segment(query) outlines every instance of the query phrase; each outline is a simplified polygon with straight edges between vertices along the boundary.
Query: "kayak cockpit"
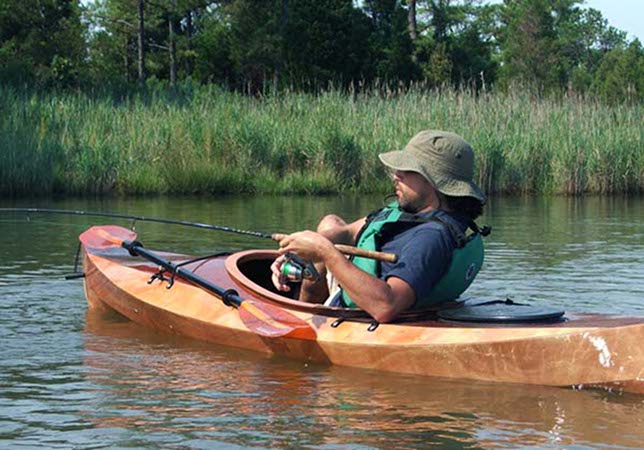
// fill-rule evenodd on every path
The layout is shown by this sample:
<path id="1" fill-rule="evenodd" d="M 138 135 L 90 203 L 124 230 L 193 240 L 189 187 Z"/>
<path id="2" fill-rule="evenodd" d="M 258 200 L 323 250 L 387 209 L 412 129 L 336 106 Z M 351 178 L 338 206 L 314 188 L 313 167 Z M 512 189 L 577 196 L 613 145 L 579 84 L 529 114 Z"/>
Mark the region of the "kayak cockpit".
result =
<path id="1" fill-rule="evenodd" d="M 510 300 L 471 301 L 464 300 L 442 304 L 426 310 L 405 312 L 398 319 L 403 322 L 434 319 L 451 322 L 500 324 L 519 323 L 555 323 L 563 320 L 564 311 L 555 308 L 534 306 L 516 303 Z M 270 266 L 278 254 L 275 250 L 250 250 L 232 254 L 226 259 L 225 266 L 230 277 L 246 291 L 267 301 L 292 309 L 328 316 L 361 319 L 372 319 L 367 313 L 361 310 L 301 302 L 276 290 L 272 283 Z"/>
<path id="2" fill-rule="evenodd" d="M 287 293 L 280 292 L 272 285 L 270 266 L 278 255 L 277 251 L 271 250 L 249 250 L 232 254 L 226 258 L 225 265 L 228 274 L 242 289 L 255 296 L 259 296 L 263 300 L 294 310 L 305 311 L 313 314 L 337 317 L 370 319 L 369 315 L 363 310 L 338 307 L 331 307 L 320 304 L 308 303 L 289 297 Z"/>

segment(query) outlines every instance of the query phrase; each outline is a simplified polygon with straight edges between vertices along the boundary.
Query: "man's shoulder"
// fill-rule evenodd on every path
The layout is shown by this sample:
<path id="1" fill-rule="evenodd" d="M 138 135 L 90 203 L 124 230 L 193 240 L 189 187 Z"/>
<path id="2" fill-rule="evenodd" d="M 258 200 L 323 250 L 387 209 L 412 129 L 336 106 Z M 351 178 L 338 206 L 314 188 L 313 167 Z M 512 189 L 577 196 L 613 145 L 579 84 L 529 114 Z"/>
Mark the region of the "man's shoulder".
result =
<path id="1" fill-rule="evenodd" d="M 424 262 L 431 261 L 433 265 L 438 264 L 442 265 L 449 257 L 455 246 L 453 238 L 445 225 L 439 221 L 431 221 L 422 223 L 408 230 L 392 243 L 393 248 L 384 250 L 399 254 L 399 261 L 410 268 L 415 266 L 422 267 Z"/>
<path id="2" fill-rule="evenodd" d="M 445 243 L 449 237 L 449 232 L 447 232 L 444 224 L 439 221 L 434 221 L 430 221 L 421 223 L 407 230 L 401 234 L 400 244 L 403 245 L 409 249 L 421 251 L 430 245 L 431 247 Z"/>
<path id="3" fill-rule="evenodd" d="M 442 210 L 435 210 L 420 217 L 421 219 L 427 221 L 415 228 L 420 232 L 426 232 L 430 230 L 439 231 L 448 231 L 449 226 L 454 226 L 463 231 L 468 227 L 468 223 L 466 219 L 458 215 Z"/>
<path id="4" fill-rule="evenodd" d="M 408 242 L 412 243 L 419 249 L 430 247 L 435 250 L 439 248 L 444 251 L 450 252 L 459 245 L 457 243 L 468 227 L 468 221 L 459 216 L 450 213 L 445 211 L 440 210 L 433 212 L 426 217 L 427 221 L 415 227 L 411 231 L 411 238 Z"/>

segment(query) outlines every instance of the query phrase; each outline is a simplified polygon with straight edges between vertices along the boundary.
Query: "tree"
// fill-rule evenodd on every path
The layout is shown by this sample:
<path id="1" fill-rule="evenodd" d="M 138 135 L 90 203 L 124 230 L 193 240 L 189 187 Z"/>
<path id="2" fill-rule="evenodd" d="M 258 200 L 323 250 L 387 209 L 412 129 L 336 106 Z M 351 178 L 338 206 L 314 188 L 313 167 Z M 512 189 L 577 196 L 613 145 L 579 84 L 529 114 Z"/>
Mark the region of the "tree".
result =
<path id="1" fill-rule="evenodd" d="M 428 0 L 424 3 L 418 2 L 422 15 L 428 19 L 419 28 L 419 36 L 415 43 L 416 59 L 423 71 L 423 77 L 433 86 L 452 85 L 472 85 L 480 89 L 484 80 L 493 82 L 496 75 L 496 63 L 493 58 L 494 45 L 491 34 L 488 30 L 491 25 L 490 19 L 493 7 L 481 6 L 479 1 L 471 0 L 457 1 L 453 0 Z"/>
<path id="2" fill-rule="evenodd" d="M 417 10 L 416 5 L 417 7 L 417 0 L 408 0 L 408 27 L 410 39 L 415 42 L 418 37 L 418 33 L 417 16 L 416 17 Z"/>
<path id="3" fill-rule="evenodd" d="M 625 49 L 618 47 L 611 50 L 604 55 L 593 79 L 591 88 L 593 93 L 611 102 L 632 102 L 644 100 L 644 51 L 640 42 L 637 38 Z"/>
<path id="4" fill-rule="evenodd" d="M 371 0 L 364 3 L 363 9 L 370 19 L 372 29 L 369 44 L 370 53 L 375 61 L 373 72 L 377 78 L 389 84 L 397 84 L 397 82 L 407 82 L 420 78 L 420 69 L 413 59 L 414 47 L 409 31 L 408 23 L 409 17 L 408 12 L 400 1 L 394 0 Z"/>
<path id="5" fill-rule="evenodd" d="M 214 8 L 196 17 L 192 15 L 196 27 L 199 31 L 190 40 L 189 54 L 186 59 L 190 61 L 194 60 L 194 77 L 203 82 L 210 82 L 235 86 L 232 82 L 235 76 L 234 63 L 232 59 L 232 34 L 229 24 L 227 14 L 222 8 Z"/>
<path id="6" fill-rule="evenodd" d="M 256 92 L 260 91 L 273 80 L 281 63 L 282 51 L 282 39 L 280 33 L 281 0 L 235 0 L 226 9 L 228 22 L 230 27 L 230 56 L 234 69 L 238 76 L 234 81 L 234 85 L 250 92 Z"/>
<path id="7" fill-rule="evenodd" d="M 97 0 L 88 5 L 86 13 L 87 20 L 90 25 L 89 54 L 92 77 L 97 84 L 112 84 L 120 80 L 126 83 L 138 78 L 140 74 L 138 55 L 139 42 L 138 13 L 137 0 Z"/>
<path id="8" fill-rule="evenodd" d="M 85 49 L 84 30 L 80 20 L 81 12 L 78 1 L 66 0 L 4 0 L 0 4 L 0 79 L 17 82 L 28 81 L 59 86 L 77 85 L 85 69 Z"/>
<path id="9" fill-rule="evenodd" d="M 216 8 L 217 2 L 202 0 L 146 0 L 149 7 L 148 11 L 150 35 L 148 39 L 151 50 L 150 54 L 155 54 L 155 61 L 153 65 L 158 68 L 156 76 L 160 78 L 169 78 L 171 86 L 175 86 L 179 76 L 180 67 L 184 67 L 186 77 L 191 74 L 194 57 L 193 40 L 195 32 L 195 18 L 198 18 L 202 10 Z M 158 51 L 167 52 L 166 56 L 159 55 Z"/>
<path id="10" fill-rule="evenodd" d="M 559 90 L 570 89 L 581 92 L 588 90 L 605 55 L 615 49 L 626 47 L 625 34 L 609 26 L 599 11 L 592 9 L 581 9 L 579 0 L 505 0 L 502 10 L 501 45 L 503 66 L 501 72 L 501 77 L 505 84 L 515 81 L 526 82 L 537 87 L 541 90 Z"/>
<path id="11" fill-rule="evenodd" d="M 142 88 L 145 83 L 146 74 L 145 67 L 145 4 L 144 0 L 137 0 L 137 47 L 138 51 L 137 56 L 137 64 L 138 82 Z"/>
<path id="12" fill-rule="evenodd" d="M 560 86 L 563 77 L 561 64 L 562 60 L 562 54 L 558 46 L 557 25 L 557 19 L 563 15 L 567 15 L 577 0 L 531 0 L 527 1 L 515 0 L 505 0 L 502 16 L 503 25 L 501 43 L 503 64 L 500 74 L 502 80 L 506 83 L 516 80 L 535 86 L 541 90 Z"/>
<path id="13" fill-rule="evenodd" d="M 607 21 L 598 10 L 574 8 L 565 19 L 560 21 L 558 36 L 559 47 L 561 51 L 561 64 L 564 71 L 566 81 L 569 88 L 577 92 L 586 92 L 589 88 L 593 78 L 602 60 L 606 53 L 616 48 L 626 48 L 626 34 L 619 31 L 609 25 Z"/>
<path id="14" fill-rule="evenodd" d="M 216 83 L 255 94 L 269 87 L 316 90 L 332 84 L 346 87 L 357 81 L 360 86 L 374 86 L 375 79 L 388 88 L 423 78 L 434 86 L 465 86 L 479 89 L 485 85 L 520 83 L 536 86 L 540 91 L 573 91 L 599 95 L 611 101 L 639 99 L 642 91 L 640 70 L 641 44 L 626 42 L 626 34 L 610 26 L 598 11 L 581 7 L 582 0 L 504 0 L 502 4 L 483 4 L 483 0 L 227 0 L 95 0 L 91 3 L 78 0 L 5 0 L 0 3 L 0 81 L 56 86 L 73 86 L 88 78 L 95 84 L 146 84 L 146 79 L 169 80 L 171 85 L 190 77 L 204 83 Z"/>
<path id="15" fill-rule="evenodd" d="M 301 0 L 292 4 L 289 22 L 285 32 L 284 40 L 285 70 L 292 85 L 302 86 L 304 80 L 312 80 L 317 84 L 324 87 L 330 82 L 336 82 L 346 86 L 353 82 L 372 78 L 371 61 L 372 51 L 369 47 L 371 32 L 371 26 L 367 17 L 361 12 L 353 7 L 351 0 Z"/>

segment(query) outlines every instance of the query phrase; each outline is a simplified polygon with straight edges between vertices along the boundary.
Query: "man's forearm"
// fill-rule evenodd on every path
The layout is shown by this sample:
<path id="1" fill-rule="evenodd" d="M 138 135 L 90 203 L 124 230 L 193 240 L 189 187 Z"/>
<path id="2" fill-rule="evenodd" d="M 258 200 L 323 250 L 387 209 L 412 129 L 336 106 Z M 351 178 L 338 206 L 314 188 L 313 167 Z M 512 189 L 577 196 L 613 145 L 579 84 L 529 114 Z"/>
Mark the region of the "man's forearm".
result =
<path id="1" fill-rule="evenodd" d="M 377 278 L 367 273 L 360 269 L 348 260 L 341 253 L 337 251 L 325 257 L 324 262 L 344 291 L 363 309 L 375 317 L 390 311 L 393 305 L 394 299 L 389 285 L 383 280 Z"/>

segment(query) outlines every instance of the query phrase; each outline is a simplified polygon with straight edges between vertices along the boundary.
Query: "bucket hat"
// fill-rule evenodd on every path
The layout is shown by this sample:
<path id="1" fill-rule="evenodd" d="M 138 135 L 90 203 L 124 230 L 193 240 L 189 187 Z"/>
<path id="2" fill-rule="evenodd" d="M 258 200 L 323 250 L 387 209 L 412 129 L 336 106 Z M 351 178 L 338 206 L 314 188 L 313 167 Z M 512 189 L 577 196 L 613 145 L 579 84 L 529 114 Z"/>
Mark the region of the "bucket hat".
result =
<path id="1" fill-rule="evenodd" d="M 379 158 L 384 165 L 393 170 L 410 171 L 417 172 L 426 178 L 437 190 L 445 195 L 459 197 L 473 197 L 485 204 L 486 198 L 483 192 L 473 181 L 474 171 L 474 153 L 469 143 L 455 133 L 437 130 L 425 130 L 414 136 L 403 149 L 380 154 Z"/>

